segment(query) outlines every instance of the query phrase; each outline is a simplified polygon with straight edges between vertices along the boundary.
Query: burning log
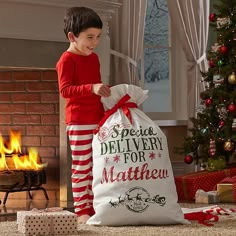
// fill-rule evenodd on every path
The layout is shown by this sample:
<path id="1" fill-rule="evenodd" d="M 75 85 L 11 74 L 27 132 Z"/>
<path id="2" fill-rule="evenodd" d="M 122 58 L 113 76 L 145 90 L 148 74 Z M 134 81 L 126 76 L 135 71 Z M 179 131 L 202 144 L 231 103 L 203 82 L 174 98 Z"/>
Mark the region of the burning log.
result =
<path id="1" fill-rule="evenodd" d="M 8 188 L 17 184 L 22 185 L 23 185 L 25 181 L 25 177 L 24 172 L 20 171 L 21 172 L 11 171 L 3 171 L 1 172 L 0 173 L 0 188 Z"/>

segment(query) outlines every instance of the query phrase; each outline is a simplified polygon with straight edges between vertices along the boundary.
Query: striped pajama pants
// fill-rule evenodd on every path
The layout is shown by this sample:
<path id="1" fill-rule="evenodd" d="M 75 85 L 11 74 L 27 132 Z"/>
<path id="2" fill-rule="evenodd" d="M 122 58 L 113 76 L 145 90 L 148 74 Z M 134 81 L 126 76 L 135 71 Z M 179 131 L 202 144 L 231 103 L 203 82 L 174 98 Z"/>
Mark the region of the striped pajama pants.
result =
<path id="1" fill-rule="evenodd" d="M 91 216 L 94 214 L 93 203 L 92 180 L 93 179 L 92 174 L 92 144 L 93 132 L 97 125 L 67 125 L 67 134 L 69 138 L 70 145 L 72 156 L 72 173 L 71 177 L 72 183 L 72 190 L 74 202 L 74 211 L 78 216 L 86 214 Z"/>

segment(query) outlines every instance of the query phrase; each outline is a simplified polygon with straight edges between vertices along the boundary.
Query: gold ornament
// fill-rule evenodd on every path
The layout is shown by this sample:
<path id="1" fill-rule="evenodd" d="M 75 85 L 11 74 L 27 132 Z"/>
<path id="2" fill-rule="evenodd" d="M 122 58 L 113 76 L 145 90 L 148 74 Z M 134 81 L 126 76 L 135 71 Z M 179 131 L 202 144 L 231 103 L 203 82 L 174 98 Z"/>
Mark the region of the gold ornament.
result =
<path id="1" fill-rule="evenodd" d="M 224 145 L 224 150 L 227 151 L 232 151 L 234 148 L 234 143 L 230 140 L 229 140 L 225 142 Z"/>
<path id="2" fill-rule="evenodd" d="M 232 74 L 228 76 L 228 82 L 231 84 L 236 84 L 236 77 L 235 72 L 232 72 Z"/>

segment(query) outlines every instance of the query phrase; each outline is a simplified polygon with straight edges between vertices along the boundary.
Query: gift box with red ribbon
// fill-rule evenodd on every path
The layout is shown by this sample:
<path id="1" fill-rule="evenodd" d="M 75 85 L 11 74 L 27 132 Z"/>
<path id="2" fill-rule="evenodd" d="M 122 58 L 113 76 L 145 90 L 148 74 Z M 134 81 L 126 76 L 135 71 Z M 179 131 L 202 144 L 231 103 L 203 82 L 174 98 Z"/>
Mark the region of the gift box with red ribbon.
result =
<path id="1" fill-rule="evenodd" d="M 71 212 L 67 211 L 57 208 L 50 208 L 42 210 L 34 209 L 30 211 L 17 211 L 17 221 L 18 231 L 26 235 L 60 235 L 77 234 L 77 225 L 78 227 L 77 219 L 77 215 Z"/>
<path id="2" fill-rule="evenodd" d="M 194 201 L 196 190 L 201 189 L 207 192 L 207 191 L 211 191 L 215 190 L 216 185 L 221 182 L 224 178 L 229 177 L 235 176 L 236 174 L 236 167 L 231 167 L 233 168 L 223 169 L 225 170 L 211 172 L 207 171 L 202 171 L 194 172 L 179 176 L 176 176 L 175 179 L 176 188 L 178 196 L 178 201 Z"/>
<path id="3" fill-rule="evenodd" d="M 230 203 L 235 202 L 236 204 L 236 176 L 232 176 L 234 177 L 228 177 L 224 178 L 221 182 L 217 184 L 217 192 L 219 195 L 219 201 L 222 203 Z"/>

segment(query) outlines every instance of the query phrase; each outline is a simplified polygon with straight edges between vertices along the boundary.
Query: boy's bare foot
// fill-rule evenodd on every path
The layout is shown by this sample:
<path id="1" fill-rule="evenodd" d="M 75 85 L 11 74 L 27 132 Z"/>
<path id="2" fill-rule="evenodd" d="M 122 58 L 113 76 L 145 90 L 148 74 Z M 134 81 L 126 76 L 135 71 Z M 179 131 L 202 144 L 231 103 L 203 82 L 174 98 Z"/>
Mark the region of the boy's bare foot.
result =
<path id="1" fill-rule="evenodd" d="M 90 217 L 89 215 L 82 215 L 78 217 L 78 223 L 81 224 L 85 224 Z"/>

